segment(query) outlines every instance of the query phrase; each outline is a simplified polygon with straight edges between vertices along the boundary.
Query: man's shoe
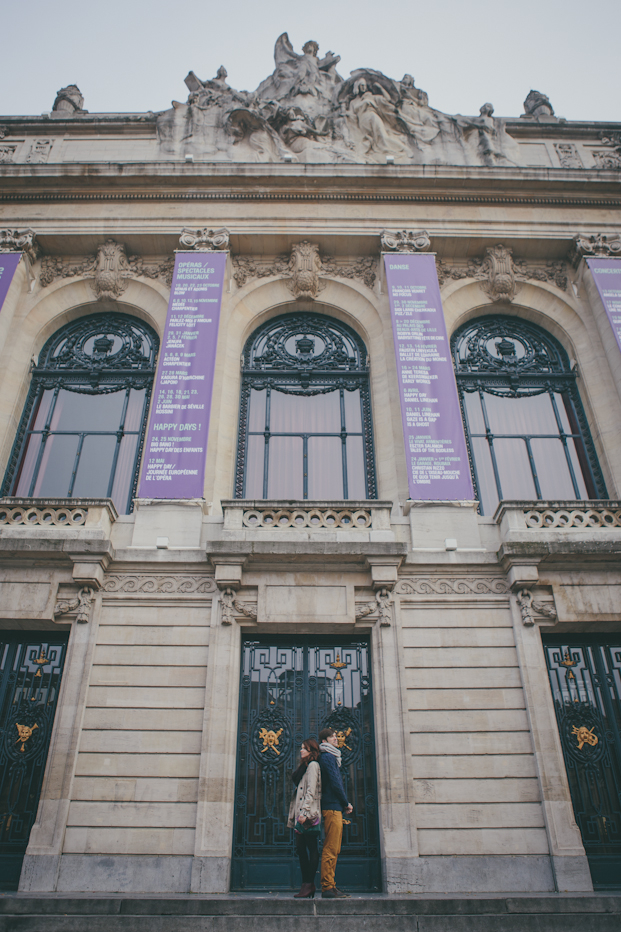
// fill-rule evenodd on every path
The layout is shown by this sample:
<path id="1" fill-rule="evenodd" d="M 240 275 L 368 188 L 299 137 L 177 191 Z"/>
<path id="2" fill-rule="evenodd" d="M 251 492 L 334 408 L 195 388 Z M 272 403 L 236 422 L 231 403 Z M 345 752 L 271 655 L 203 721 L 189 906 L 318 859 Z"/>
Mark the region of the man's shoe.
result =
<path id="1" fill-rule="evenodd" d="M 349 898 L 350 895 L 341 891 L 338 888 L 334 887 L 329 889 L 322 891 L 322 898 Z"/>

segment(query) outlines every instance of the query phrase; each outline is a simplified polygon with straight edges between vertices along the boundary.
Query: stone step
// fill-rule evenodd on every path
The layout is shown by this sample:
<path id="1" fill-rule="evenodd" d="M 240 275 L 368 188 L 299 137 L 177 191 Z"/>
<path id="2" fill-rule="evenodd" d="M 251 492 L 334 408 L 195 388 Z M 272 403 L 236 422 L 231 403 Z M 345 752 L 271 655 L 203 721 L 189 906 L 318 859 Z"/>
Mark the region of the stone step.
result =
<path id="1" fill-rule="evenodd" d="M 243 932 L 361 932 L 621 932 L 621 896 L 615 894 L 559 896 L 434 897 L 398 896 L 356 897 L 344 901 L 315 900 L 299 901 L 282 897 L 219 896 L 215 897 L 185 896 L 77 896 L 8 894 L 0 897 L 0 932 Z"/>

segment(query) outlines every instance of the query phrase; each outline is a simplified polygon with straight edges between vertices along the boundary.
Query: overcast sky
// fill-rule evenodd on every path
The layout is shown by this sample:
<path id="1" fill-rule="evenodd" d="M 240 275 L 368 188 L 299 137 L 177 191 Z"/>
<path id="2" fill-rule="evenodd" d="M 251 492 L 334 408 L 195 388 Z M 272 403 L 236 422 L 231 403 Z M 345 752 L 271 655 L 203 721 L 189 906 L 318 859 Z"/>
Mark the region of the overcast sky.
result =
<path id="1" fill-rule="evenodd" d="M 320 56 L 331 50 L 342 57 L 337 71 L 345 78 L 354 68 L 371 67 L 399 80 L 408 71 L 428 94 L 431 106 L 448 113 L 476 114 L 483 102 L 492 101 L 497 116 L 518 116 L 531 87 L 549 95 L 557 115 L 573 120 L 621 120 L 620 66 L 621 0 L 412 0 L 192 0 L 188 2 L 165 0 L 27 0 L 3 4 L 0 67 L 0 114 L 38 114 L 51 108 L 57 89 L 73 82 L 80 86 L 89 112 L 166 110 L 173 99 L 185 101 L 188 92 L 182 80 L 191 68 L 203 79 L 213 77 L 220 63 L 227 67 L 231 86 L 252 91 L 273 69 L 273 46 L 278 35 L 286 30 L 296 51 L 311 37 L 320 43 Z"/>

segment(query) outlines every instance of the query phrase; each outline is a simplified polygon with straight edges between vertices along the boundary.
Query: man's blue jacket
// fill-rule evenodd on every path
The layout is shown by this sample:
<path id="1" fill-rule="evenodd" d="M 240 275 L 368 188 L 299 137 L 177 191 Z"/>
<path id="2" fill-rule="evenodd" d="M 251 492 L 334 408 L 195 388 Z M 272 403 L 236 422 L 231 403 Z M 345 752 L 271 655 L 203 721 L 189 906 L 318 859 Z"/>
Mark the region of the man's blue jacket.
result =
<path id="1" fill-rule="evenodd" d="M 319 757 L 319 761 L 321 773 L 321 809 L 343 811 L 349 804 L 344 789 L 339 767 L 335 756 L 327 752 L 322 752 Z"/>

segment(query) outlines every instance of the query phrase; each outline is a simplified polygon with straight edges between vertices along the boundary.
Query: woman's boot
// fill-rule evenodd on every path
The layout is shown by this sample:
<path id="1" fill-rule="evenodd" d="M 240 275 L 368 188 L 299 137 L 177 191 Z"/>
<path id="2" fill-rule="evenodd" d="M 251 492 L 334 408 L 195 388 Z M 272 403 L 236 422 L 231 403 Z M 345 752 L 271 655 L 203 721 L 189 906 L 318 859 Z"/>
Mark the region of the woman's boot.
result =
<path id="1" fill-rule="evenodd" d="M 313 885 L 309 883 L 303 883 L 301 887 L 299 892 L 294 895 L 294 898 L 312 898 L 315 891 Z"/>

